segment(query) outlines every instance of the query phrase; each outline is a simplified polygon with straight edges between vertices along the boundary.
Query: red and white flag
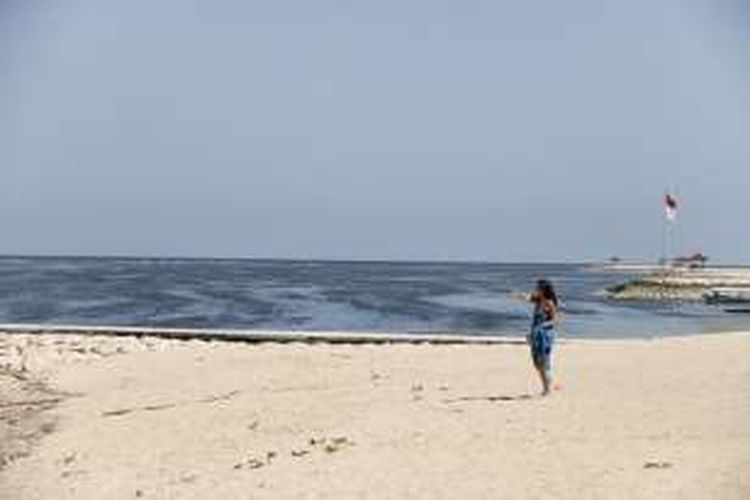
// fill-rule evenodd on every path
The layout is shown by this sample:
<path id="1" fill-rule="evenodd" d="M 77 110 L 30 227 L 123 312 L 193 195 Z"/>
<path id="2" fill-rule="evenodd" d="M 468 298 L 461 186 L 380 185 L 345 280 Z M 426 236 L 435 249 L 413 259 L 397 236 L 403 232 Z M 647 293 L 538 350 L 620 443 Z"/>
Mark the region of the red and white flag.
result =
<path id="1" fill-rule="evenodd" d="M 668 220 L 673 221 L 677 218 L 677 211 L 678 203 L 676 198 L 668 193 L 667 193 L 664 200 L 665 206 L 665 215 Z"/>

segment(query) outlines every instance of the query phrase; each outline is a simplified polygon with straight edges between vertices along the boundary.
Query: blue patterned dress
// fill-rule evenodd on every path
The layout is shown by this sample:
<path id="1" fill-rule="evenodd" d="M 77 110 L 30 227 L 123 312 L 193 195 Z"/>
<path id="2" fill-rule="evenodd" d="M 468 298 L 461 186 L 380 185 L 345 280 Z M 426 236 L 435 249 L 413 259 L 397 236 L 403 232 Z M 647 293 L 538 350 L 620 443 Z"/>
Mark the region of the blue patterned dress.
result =
<path id="1" fill-rule="evenodd" d="M 541 304 L 536 304 L 534 309 L 530 333 L 527 339 L 530 345 L 532 358 L 535 364 L 543 366 L 545 371 L 549 374 L 551 367 L 551 354 L 554 341 L 554 329 L 553 322 L 546 320 L 544 311 Z"/>

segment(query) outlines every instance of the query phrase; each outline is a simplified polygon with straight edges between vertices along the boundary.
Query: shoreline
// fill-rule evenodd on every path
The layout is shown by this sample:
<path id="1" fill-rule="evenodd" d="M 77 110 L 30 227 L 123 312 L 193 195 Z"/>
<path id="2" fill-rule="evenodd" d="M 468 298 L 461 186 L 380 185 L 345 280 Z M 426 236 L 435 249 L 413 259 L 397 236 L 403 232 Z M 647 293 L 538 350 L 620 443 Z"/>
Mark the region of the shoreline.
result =
<path id="1" fill-rule="evenodd" d="M 422 343 L 448 345 L 455 344 L 512 344 L 525 343 L 523 337 L 437 333 L 409 333 L 294 330 L 237 329 L 200 328 L 129 326 L 30 324 L 0 324 L 0 333 L 56 334 L 73 335 L 103 335 L 115 337 L 149 337 L 180 340 L 196 340 L 252 343 L 267 342 L 287 343 L 289 342 L 341 344 L 417 344 Z"/>
<path id="2" fill-rule="evenodd" d="M 710 498 L 743 499 L 750 495 L 750 432 L 744 424 L 750 412 L 750 332 L 633 339 L 568 339 L 555 352 L 555 372 L 564 389 L 548 398 L 540 398 L 525 346 L 515 342 L 490 344 L 238 342 L 56 333 L 0 333 L 0 383 L 9 372 L 22 373 L 31 385 L 0 392 L 0 408 L 25 409 L 6 403 L 49 398 L 48 406 L 31 405 L 33 413 L 10 415 L 16 422 L 15 447 L 25 450 L 0 470 L 0 497 L 17 499 L 194 498 L 253 496 L 259 498 L 451 498 L 461 494 L 473 498 Z"/>
<path id="3" fill-rule="evenodd" d="M 286 343 L 345 345 L 397 345 L 401 344 L 462 345 L 526 345 L 525 331 L 520 330 L 514 335 L 507 334 L 495 335 L 488 332 L 420 332 L 305 330 L 282 330 L 227 328 L 201 328 L 101 325 L 46 324 L 27 323 L 0 323 L 0 335 L 63 335 L 100 336 L 114 338 L 146 338 L 183 341 L 224 342 L 241 344 Z M 570 342 L 647 341 L 656 339 L 741 334 L 748 328 L 723 326 L 697 331 L 654 331 L 607 333 L 594 336 L 582 334 L 571 335 L 562 330 L 555 341 L 563 343 Z"/>

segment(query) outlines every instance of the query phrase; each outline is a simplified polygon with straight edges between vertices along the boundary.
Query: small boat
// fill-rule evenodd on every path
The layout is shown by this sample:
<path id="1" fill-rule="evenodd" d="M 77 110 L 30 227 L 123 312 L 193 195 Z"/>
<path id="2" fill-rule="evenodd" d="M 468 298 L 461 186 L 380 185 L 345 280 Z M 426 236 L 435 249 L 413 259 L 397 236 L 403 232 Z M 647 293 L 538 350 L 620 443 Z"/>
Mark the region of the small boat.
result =
<path id="1" fill-rule="evenodd" d="M 720 288 L 711 288 L 703 294 L 703 298 L 707 304 L 746 304 L 750 305 L 750 287 L 736 287 L 732 288 L 728 287 L 722 287 Z"/>
<path id="2" fill-rule="evenodd" d="M 705 267 L 706 263 L 709 259 L 706 255 L 700 252 L 697 252 L 690 255 L 677 257 L 672 260 L 672 265 L 677 267 L 681 267 L 691 269 L 697 269 Z"/>

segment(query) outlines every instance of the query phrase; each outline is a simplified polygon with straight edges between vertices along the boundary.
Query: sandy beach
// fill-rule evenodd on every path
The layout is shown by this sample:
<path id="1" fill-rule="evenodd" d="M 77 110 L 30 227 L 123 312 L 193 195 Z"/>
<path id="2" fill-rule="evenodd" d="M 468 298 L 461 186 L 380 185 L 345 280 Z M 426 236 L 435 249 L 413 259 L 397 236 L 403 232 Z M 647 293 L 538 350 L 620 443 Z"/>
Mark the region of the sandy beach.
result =
<path id="1" fill-rule="evenodd" d="M 40 499 L 373 498 L 614 499 L 750 499 L 750 333 L 623 341 L 569 341 L 558 345 L 555 370 L 562 389 L 542 399 L 524 345 L 329 345 L 324 343 L 252 344 L 100 336 L 0 334 L 0 499 Z"/>

